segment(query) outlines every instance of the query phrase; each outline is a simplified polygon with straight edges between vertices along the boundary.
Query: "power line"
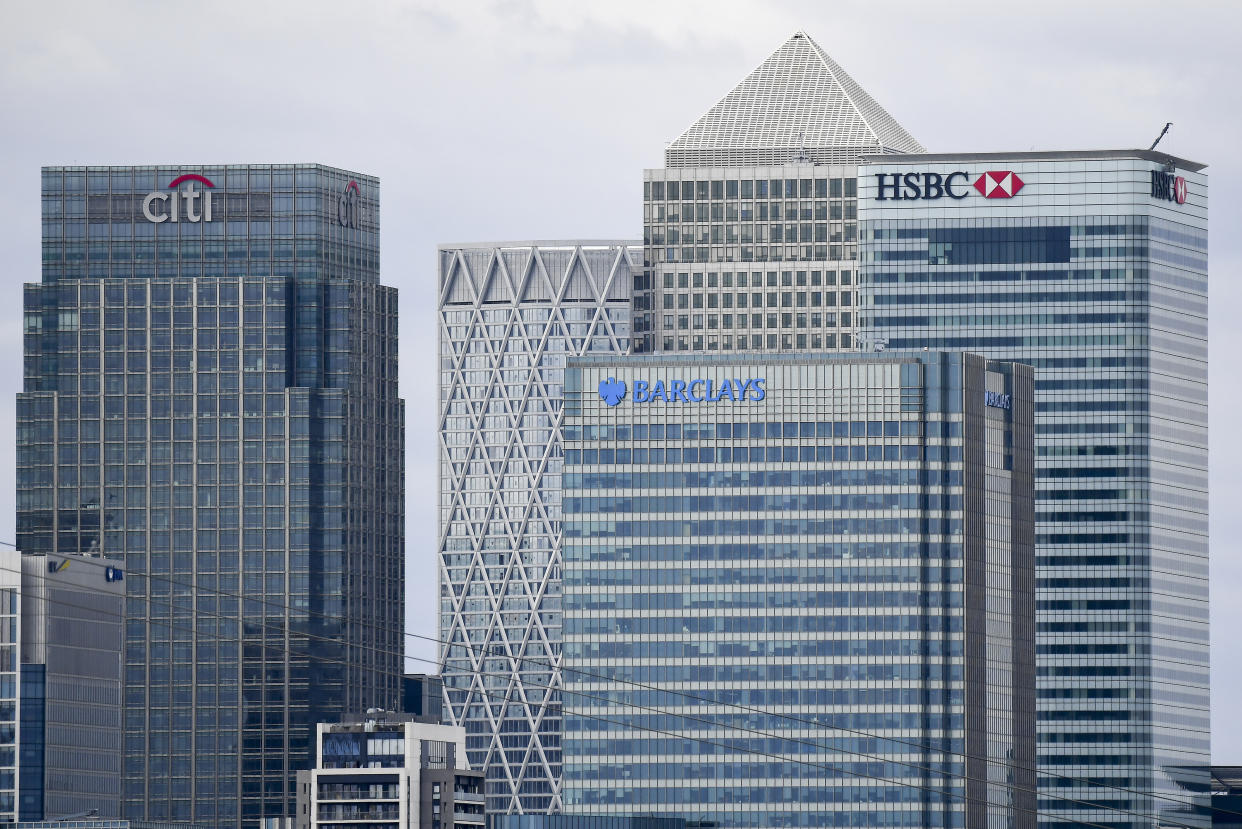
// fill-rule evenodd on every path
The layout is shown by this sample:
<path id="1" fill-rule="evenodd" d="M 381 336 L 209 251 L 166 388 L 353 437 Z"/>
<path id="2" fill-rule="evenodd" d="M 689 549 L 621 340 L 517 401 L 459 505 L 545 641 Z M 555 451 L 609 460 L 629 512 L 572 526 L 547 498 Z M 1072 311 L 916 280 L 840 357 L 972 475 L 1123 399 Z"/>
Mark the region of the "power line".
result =
<path id="1" fill-rule="evenodd" d="M 1032 771 L 1032 769 L 998 760 L 961 753 L 882 736 L 862 730 L 845 728 L 750 707 L 727 703 L 648 685 L 621 680 L 614 680 L 604 675 L 588 674 L 595 677 L 637 686 L 642 688 L 742 710 L 822 728 L 827 728 L 859 735 L 875 740 L 917 748 L 921 750 L 964 759 L 979 759 L 997 766 L 1023 771 Z M 743 731 L 786 742 L 806 745 L 840 754 L 862 757 L 917 770 L 925 773 L 949 776 L 950 772 L 942 772 L 909 762 L 894 759 L 880 755 L 874 755 L 859 751 L 824 745 L 755 729 L 733 726 L 732 730 Z M 819 764 L 718 743 L 700 738 L 691 737 L 650 727 L 637 726 L 629 723 L 583 713 L 584 718 L 621 725 L 637 730 L 663 734 L 693 741 L 716 745 L 736 752 L 754 754 L 797 764 L 807 764 L 820 768 L 834 768 L 830 765 Z M 633 703 L 625 703 L 576 691 L 572 692 L 550 685 L 532 684 L 532 687 L 603 701 L 614 705 L 707 724 L 717 727 L 724 727 L 715 722 Z M 274 607 L 286 612 L 292 610 L 286 605 L 265 599 L 258 599 L 218 589 L 197 588 L 183 582 L 175 582 L 171 577 L 144 575 L 148 578 L 164 581 L 169 584 L 195 589 Z M 1097 788 L 1113 789 L 1156 799 L 1167 800 L 1182 806 L 1193 805 L 1174 797 L 1109 786 L 1097 786 Z M 415 657 L 409 657 L 374 646 L 363 645 L 363 649 L 378 654 L 403 658 L 412 658 L 417 661 L 438 664 L 437 660 Z M 1031 793 L 1038 799 L 1039 795 L 1038 788 L 1030 789 L 997 781 L 979 781 L 964 774 L 960 778 Z M 293 633 L 285 630 L 286 635 L 335 644 L 342 644 L 340 640 L 309 633 Z M 1047 798 L 1093 808 L 1100 808 L 1098 804 L 1061 795 L 1047 794 Z M 1109 806 L 1105 809 L 1148 819 L 1161 820 L 1157 816 L 1118 807 Z M 915 785 L 837 768 L 839 772 L 900 785 Z M 349 665 L 348 661 L 315 656 L 308 652 L 304 655 L 309 659 L 335 664 Z M 481 694 L 493 699 L 499 699 L 508 704 L 512 702 L 511 696 L 480 690 Z M 309 611 L 292 611 L 299 614 L 335 620 L 343 618 Z M 264 639 L 261 645 L 266 649 L 281 651 L 294 655 L 295 651 L 270 644 Z M 110 566 L 106 559 L 84 558 L 83 562 L 102 567 Z M 216 640 L 246 644 L 247 640 L 240 636 L 235 639 L 213 634 Z M 205 611 L 195 611 L 201 614 L 230 621 L 244 621 L 235 618 Z M 505 677 L 511 674 L 471 670 L 471 672 L 483 676 Z M 174 603 L 171 597 L 165 600 L 150 596 L 149 601 L 173 607 Z M 173 624 L 171 620 L 165 626 L 173 628 L 195 631 L 192 627 Z M 1096 825 L 1052 815 L 1046 815 L 1059 820 L 1089 825 Z M 407 633 L 403 635 L 426 639 L 444 644 L 441 640 Z M 536 661 L 527 657 L 506 657 L 505 658 L 523 661 Z M 552 664 L 536 662 L 542 668 L 556 669 Z M 1223 813 L 1238 814 L 1219 809 L 1212 809 Z M 363 621 L 364 627 L 377 627 Z M 586 673 L 570 669 L 562 669 L 576 673 Z M 266 630 L 268 626 L 260 622 L 260 627 Z M 0 566 L 0 570 L 13 570 Z M 118 618 L 127 618 L 123 613 Z M 1187 825 L 1186 829 L 1195 829 Z M 0 543 L 13 546 L 7 542 Z M 402 675 L 392 674 L 398 678 Z M 1055 777 L 1063 776 L 1050 774 Z"/>
<path id="2" fill-rule="evenodd" d="M 881 736 L 865 730 L 833 725 L 736 703 L 729 703 L 680 691 L 675 691 L 648 684 L 560 666 L 531 657 L 521 657 L 502 653 L 490 654 L 493 658 L 501 658 L 516 662 L 532 663 L 541 668 L 585 676 L 688 699 L 789 721 L 822 729 L 826 728 L 875 740 L 882 740 L 894 745 L 901 745 L 924 751 L 931 751 L 967 760 L 976 759 L 1021 771 L 1029 771 L 1059 780 L 1069 780 L 1081 783 L 1085 786 L 1126 793 L 1166 801 L 1180 805 L 1187 805 L 1187 801 L 1174 796 L 1141 791 L 1130 788 L 1097 783 L 1084 779 L 1005 762 L 961 752 L 955 752 L 901 739 Z M 288 606 L 262 598 L 255 598 L 215 588 L 209 592 L 278 608 L 286 612 L 290 610 Z M 451 647 L 473 648 L 464 644 L 448 642 L 424 635 L 403 632 L 403 637 L 420 639 Z M 174 580 L 171 576 L 142 574 L 145 578 L 157 580 L 194 590 L 202 589 L 188 583 Z M 345 618 L 307 611 L 294 611 L 328 620 L 339 621 Z M 393 653 L 374 646 L 363 646 L 365 650 L 386 655 L 393 655 Z M 481 675 L 502 677 L 508 674 L 490 673 L 470 668 L 470 672 Z M 1063 795 L 1047 794 L 1051 798 L 1066 801 L 1074 800 Z M 360 626 L 382 630 L 379 626 L 363 621 L 359 621 Z M 568 693 L 564 688 L 546 685 L 546 690 Z M 87 559 L 91 563 L 104 567 L 103 559 Z M 687 716 L 661 710 L 663 715 L 676 717 Z M 490 648 L 485 648 L 479 659 L 488 658 Z M 417 661 L 440 664 L 437 660 L 417 658 Z M 323 641 L 337 643 L 338 640 L 318 636 Z M 615 703 L 624 706 L 639 707 L 632 703 Z M 9 546 L 16 546 L 8 542 L 0 542 Z"/>
<path id="3" fill-rule="evenodd" d="M 812 761 L 797 759 L 765 751 L 744 748 L 710 739 L 690 736 L 649 726 L 639 726 L 632 723 L 600 716 L 583 714 L 583 718 L 622 726 L 633 730 L 668 736 L 726 749 L 731 752 L 758 756 L 790 763 L 895 785 L 914 788 L 948 797 L 966 800 L 967 795 L 955 793 L 950 789 L 941 789 L 844 768 L 828 763 L 817 763 Z M 931 770 L 908 762 L 869 755 L 854 751 L 836 749 L 753 729 L 740 728 L 736 729 L 788 742 L 799 742 L 840 753 L 878 759 L 891 765 L 903 766 L 930 773 L 936 773 Z M 292 649 L 269 643 L 264 639 L 259 642 L 264 649 L 284 653 L 290 656 L 297 655 L 304 656 L 310 661 L 334 664 L 349 665 L 349 661 L 327 657 L 319 657 L 307 652 L 299 654 Z M 110 614 L 101 610 L 56 599 L 41 597 L 45 601 L 52 601 L 63 606 L 89 610 L 99 615 L 109 615 L 123 622 L 127 618 L 125 614 Z M 960 779 L 973 781 L 1037 795 L 1035 791 L 999 781 L 991 781 L 981 780 L 962 774 Z M 339 640 L 307 633 L 292 634 L 284 629 L 286 635 L 327 642 L 333 644 L 339 644 Z M 209 638 L 217 642 L 229 642 L 244 645 L 248 642 L 242 637 L 226 637 L 219 634 L 209 634 Z M 1061 821 L 1102 829 L 1110 829 L 1104 825 L 1053 816 L 1049 816 Z M 507 705 L 511 700 L 510 695 L 483 691 L 484 696 L 503 700 Z M 165 627 L 196 632 L 195 628 L 169 620 Z M 200 615 L 233 621 L 233 618 L 207 611 L 199 611 Z M 699 722 L 713 723 L 684 715 L 669 714 L 667 715 Z M 1153 816 L 1126 810 L 1117 810 L 1140 817 L 1149 818 Z M 395 657 L 395 653 L 370 647 L 372 651 Z M 21 572 L 12 568 L 0 566 L 0 570 L 11 572 Z M 148 600 L 173 606 L 171 599 L 166 602 L 156 599 Z M 416 661 L 434 663 L 434 660 L 415 657 Z M 552 690 L 557 690 L 550 686 L 534 686 Z M 1084 801 L 1074 801 L 1090 806 L 1095 805 Z M 260 623 L 260 627 L 267 631 L 268 625 Z M 100 566 L 105 566 L 102 561 L 92 561 Z M 1005 805 L 989 803 L 985 798 L 985 804 L 990 805 Z M 388 674 L 400 678 L 402 674 Z M 1187 826 L 1182 829 L 1195 829 Z M 484 674 L 502 676 L 503 674 Z M 239 668 L 242 663 L 239 656 Z"/>

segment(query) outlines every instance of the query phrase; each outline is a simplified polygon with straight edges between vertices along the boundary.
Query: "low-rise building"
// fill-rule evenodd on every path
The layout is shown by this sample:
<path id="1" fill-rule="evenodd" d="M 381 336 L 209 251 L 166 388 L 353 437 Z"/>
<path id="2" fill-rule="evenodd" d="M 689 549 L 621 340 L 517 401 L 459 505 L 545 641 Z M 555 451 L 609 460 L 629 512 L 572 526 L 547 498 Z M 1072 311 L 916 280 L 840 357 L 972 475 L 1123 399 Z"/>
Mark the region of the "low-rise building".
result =
<path id="1" fill-rule="evenodd" d="M 296 829 L 340 829 L 347 823 L 363 821 L 390 829 L 450 829 L 485 825 L 483 773 L 471 770 L 465 755 L 465 728 L 440 724 L 415 715 L 373 710 L 337 724 L 318 724 L 316 739 L 316 769 L 298 772 Z"/>

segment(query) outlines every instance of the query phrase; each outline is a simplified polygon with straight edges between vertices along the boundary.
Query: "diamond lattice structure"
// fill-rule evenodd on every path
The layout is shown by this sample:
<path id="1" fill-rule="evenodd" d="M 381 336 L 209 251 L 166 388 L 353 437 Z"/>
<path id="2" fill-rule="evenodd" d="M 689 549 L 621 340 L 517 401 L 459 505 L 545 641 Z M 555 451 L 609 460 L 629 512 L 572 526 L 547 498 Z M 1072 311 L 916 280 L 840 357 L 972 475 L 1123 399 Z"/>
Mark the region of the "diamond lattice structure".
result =
<path id="1" fill-rule="evenodd" d="M 857 164 L 863 155 L 881 152 L 924 152 L 924 148 L 803 31 L 797 32 L 665 150 L 665 167 L 716 166 L 745 166 L 794 163 L 804 161 L 822 164 Z"/>
<path id="2" fill-rule="evenodd" d="M 488 813 L 545 813 L 561 809 L 561 497 L 563 377 L 566 356 L 594 353 L 625 353 L 629 347 L 632 274 L 642 252 L 638 242 L 568 242 L 440 248 L 439 354 L 440 358 L 439 456 L 440 634 L 447 720 L 466 729 L 470 766 L 486 771 Z"/>

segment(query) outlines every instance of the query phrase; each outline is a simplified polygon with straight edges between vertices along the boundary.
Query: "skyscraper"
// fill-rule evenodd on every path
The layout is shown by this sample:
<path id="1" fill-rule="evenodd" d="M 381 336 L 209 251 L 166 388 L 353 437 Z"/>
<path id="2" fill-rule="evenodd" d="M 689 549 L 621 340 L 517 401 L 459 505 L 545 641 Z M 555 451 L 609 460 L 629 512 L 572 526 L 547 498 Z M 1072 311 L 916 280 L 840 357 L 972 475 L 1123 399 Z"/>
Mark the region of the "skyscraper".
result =
<path id="1" fill-rule="evenodd" d="M 621 241 L 569 241 L 439 247 L 440 640 L 445 643 L 442 666 L 447 722 L 464 726 L 471 767 L 485 771 L 488 813 L 558 811 L 561 805 L 561 505 L 563 377 L 566 357 L 590 353 L 624 354 L 629 344 L 630 300 L 638 243 Z"/>
<path id="2" fill-rule="evenodd" d="M 43 280 L 25 287 L 25 387 L 18 399 L 17 541 L 25 553 L 100 555 L 122 564 L 126 573 L 124 812 L 127 818 L 251 826 L 292 812 L 294 769 L 311 765 L 315 723 L 370 706 L 396 707 L 401 670 L 403 601 L 403 403 L 397 395 L 396 291 L 379 284 L 379 180 L 318 164 L 181 167 L 52 167 L 43 169 Z"/>
<path id="3" fill-rule="evenodd" d="M 1172 802 L 1150 796 L 1185 797 L 1166 768 L 1205 765 L 1209 762 L 1207 411 L 1207 179 L 1201 165 L 1156 151 L 882 155 L 860 168 L 861 332 L 890 349 L 963 349 L 1035 366 L 1040 810 L 1050 827 L 1076 820 L 1115 827 L 1150 827 Z"/>
<path id="4" fill-rule="evenodd" d="M 644 262 L 634 290 L 634 352 L 666 352 L 851 350 L 852 346 L 857 248 L 856 166 L 867 152 L 921 152 L 923 148 L 804 32 L 798 32 L 665 149 L 665 168 L 644 171 Z"/>
<path id="5" fill-rule="evenodd" d="M 564 628 L 565 812 L 677 816 L 722 826 L 1035 827 L 1034 752 L 1033 380 L 1030 367 L 968 355 L 917 352 L 908 354 L 583 357 L 571 360 L 566 373 L 564 507 Z"/>

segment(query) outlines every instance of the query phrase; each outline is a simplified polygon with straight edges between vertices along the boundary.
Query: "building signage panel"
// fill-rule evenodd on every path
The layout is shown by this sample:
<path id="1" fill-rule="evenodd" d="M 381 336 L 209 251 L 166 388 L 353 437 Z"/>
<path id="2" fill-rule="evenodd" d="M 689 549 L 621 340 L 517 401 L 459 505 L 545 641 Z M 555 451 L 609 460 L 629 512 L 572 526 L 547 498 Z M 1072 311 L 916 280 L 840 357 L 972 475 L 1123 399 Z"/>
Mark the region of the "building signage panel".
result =
<path id="1" fill-rule="evenodd" d="M 359 186 L 355 180 L 351 180 L 338 199 L 337 210 L 338 223 L 343 227 L 358 229 L 361 222 L 361 198 Z"/>
<path id="2" fill-rule="evenodd" d="M 210 188 L 214 188 L 214 184 L 205 177 L 197 174 L 187 174 L 176 177 L 168 186 L 170 193 L 156 191 L 146 195 L 142 204 L 142 214 L 151 223 L 178 222 L 183 218 L 181 205 L 184 205 L 184 220 L 191 223 L 212 221 L 212 196 Z M 195 189 L 195 183 L 203 184 L 204 189 L 200 191 Z M 178 189 L 184 183 L 184 189 Z"/>
<path id="3" fill-rule="evenodd" d="M 730 379 L 719 380 L 697 378 L 690 380 L 634 380 L 632 399 L 634 403 L 673 402 L 695 403 L 728 401 L 733 402 L 761 401 L 766 398 L 765 378 Z M 627 384 L 623 381 L 610 377 L 598 384 L 599 397 L 609 406 L 617 406 L 627 395 Z"/>
<path id="4" fill-rule="evenodd" d="M 1185 203 L 1187 195 L 1187 184 L 1184 177 L 1154 169 L 1151 173 L 1151 198 L 1165 200 L 1181 204 Z"/>
<path id="5" fill-rule="evenodd" d="M 1025 182 L 1014 171 L 1002 170 L 985 172 L 972 179 L 972 174 L 965 171 L 956 171 L 946 174 L 933 172 L 877 173 L 877 200 L 936 200 L 946 197 L 955 200 L 964 199 L 971 195 L 969 184 L 982 196 L 989 199 L 1010 199 L 1025 187 Z"/>
<path id="6" fill-rule="evenodd" d="M 988 391 L 985 394 L 985 401 L 987 406 L 1004 409 L 1011 409 L 1012 398 L 1010 394 Z"/>

